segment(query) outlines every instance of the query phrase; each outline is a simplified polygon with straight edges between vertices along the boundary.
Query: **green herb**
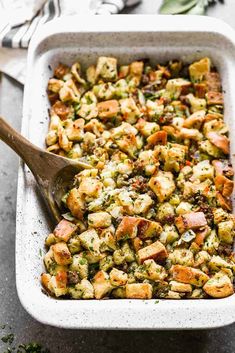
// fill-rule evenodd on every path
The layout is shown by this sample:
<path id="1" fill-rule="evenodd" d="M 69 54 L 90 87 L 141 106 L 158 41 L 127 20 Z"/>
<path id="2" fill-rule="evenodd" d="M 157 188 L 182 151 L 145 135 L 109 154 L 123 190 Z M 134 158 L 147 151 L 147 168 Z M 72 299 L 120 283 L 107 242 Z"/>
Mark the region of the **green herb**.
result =
<path id="1" fill-rule="evenodd" d="M 153 303 L 156 304 L 160 303 L 159 302 L 159 300 L 157 300 Z"/>
<path id="2" fill-rule="evenodd" d="M 2 337 L 1 340 L 5 343 L 12 344 L 12 343 L 14 340 L 14 335 L 11 333 L 7 335 Z"/>
<path id="3" fill-rule="evenodd" d="M 75 219 L 70 212 L 68 212 L 63 214 L 62 213 L 63 218 L 69 221 L 74 221 Z"/>
<path id="4" fill-rule="evenodd" d="M 160 13 L 163 14 L 187 14 L 200 15 L 204 15 L 206 14 L 206 10 L 208 6 L 213 5 L 219 2 L 222 3 L 225 1 L 221 0 L 164 0 L 162 5 L 160 9 Z"/>
<path id="5" fill-rule="evenodd" d="M 43 349 L 43 347 L 39 344 L 35 342 L 34 342 L 27 344 L 23 344 L 19 345 L 17 352 L 18 353 L 49 353 L 51 352 L 47 349 Z"/>
<path id="6" fill-rule="evenodd" d="M 43 252 L 42 254 L 42 249 L 39 249 L 39 254 L 41 258 L 42 256 Z"/>
<path id="7" fill-rule="evenodd" d="M 84 258 L 83 258 L 79 260 L 79 264 L 81 265 L 85 265 L 87 262 L 88 261 Z"/>

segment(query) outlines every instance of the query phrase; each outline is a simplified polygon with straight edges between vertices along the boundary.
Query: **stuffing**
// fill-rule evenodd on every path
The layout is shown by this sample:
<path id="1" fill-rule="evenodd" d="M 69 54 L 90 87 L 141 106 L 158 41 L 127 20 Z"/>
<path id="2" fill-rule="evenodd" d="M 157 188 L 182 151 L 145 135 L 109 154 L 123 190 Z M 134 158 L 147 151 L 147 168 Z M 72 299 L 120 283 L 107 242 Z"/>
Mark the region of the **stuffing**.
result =
<path id="1" fill-rule="evenodd" d="M 44 256 L 45 273 L 41 275 L 41 283 L 49 295 L 77 300 L 111 298 L 145 299 L 162 298 L 179 300 L 228 297 L 234 293 L 233 285 L 235 269 L 233 246 L 235 234 L 235 217 L 232 213 L 232 197 L 234 185 L 229 144 L 229 130 L 224 118 L 223 89 L 219 72 L 207 56 L 189 63 L 173 60 L 163 65 L 146 60 L 137 60 L 120 66 L 116 57 L 100 56 L 95 64 L 82 67 L 78 60 L 70 66 L 58 64 L 46 87 L 50 105 L 48 131 L 45 139 L 47 151 L 68 158 L 88 163 L 91 169 L 82 169 L 71 181 L 70 185 L 61 199 L 62 219 L 52 232 L 45 237 L 46 250 Z"/>

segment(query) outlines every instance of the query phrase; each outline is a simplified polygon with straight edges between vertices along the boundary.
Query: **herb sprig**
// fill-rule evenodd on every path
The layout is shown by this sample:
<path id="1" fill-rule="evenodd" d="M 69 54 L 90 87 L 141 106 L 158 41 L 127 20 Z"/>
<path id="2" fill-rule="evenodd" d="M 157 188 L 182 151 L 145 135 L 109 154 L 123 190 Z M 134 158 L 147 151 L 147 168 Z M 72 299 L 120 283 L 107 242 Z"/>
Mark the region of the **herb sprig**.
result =
<path id="1" fill-rule="evenodd" d="M 208 6 L 217 4 L 218 3 L 224 3 L 224 0 L 164 0 L 162 5 L 160 9 L 160 13 L 163 14 L 185 14 L 200 15 L 204 15 L 206 14 L 206 10 Z"/>

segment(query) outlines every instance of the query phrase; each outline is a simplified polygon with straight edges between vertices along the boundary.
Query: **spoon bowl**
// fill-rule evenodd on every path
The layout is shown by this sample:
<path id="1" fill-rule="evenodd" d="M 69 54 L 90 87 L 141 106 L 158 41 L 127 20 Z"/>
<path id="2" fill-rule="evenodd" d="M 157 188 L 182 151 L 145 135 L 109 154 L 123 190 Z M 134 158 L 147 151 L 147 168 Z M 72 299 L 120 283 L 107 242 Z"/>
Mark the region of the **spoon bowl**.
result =
<path id="1" fill-rule="evenodd" d="M 1 116 L 0 118 L 0 139 L 4 142 L 18 154 L 28 166 L 32 172 L 36 180 L 42 195 L 51 214 L 56 222 L 60 221 L 63 206 L 62 203 L 62 197 L 73 185 L 73 179 L 76 174 L 85 169 L 90 169 L 93 167 L 82 160 L 65 158 L 43 150 L 33 144 L 10 126 Z"/>

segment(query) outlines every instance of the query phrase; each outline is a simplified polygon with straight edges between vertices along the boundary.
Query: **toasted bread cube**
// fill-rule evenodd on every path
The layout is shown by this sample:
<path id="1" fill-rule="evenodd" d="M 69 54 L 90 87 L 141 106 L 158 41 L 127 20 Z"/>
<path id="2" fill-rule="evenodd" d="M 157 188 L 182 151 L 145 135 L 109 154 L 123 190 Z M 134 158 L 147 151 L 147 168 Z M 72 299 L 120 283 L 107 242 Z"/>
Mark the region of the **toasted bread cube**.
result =
<path id="1" fill-rule="evenodd" d="M 152 297 L 152 286 L 148 283 L 133 283 L 131 284 L 127 284 L 126 287 L 126 298 L 133 299 L 151 299 Z"/>
<path id="2" fill-rule="evenodd" d="M 70 270 L 72 271 L 76 271 L 81 279 L 86 278 L 87 278 L 89 273 L 88 272 L 88 263 L 87 259 L 82 255 L 84 254 L 74 254 L 72 258 L 72 262 L 70 266 Z"/>
<path id="3" fill-rule="evenodd" d="M 234 182 L 231 180 L 227 178 L 223 175 L 222 174 L 218 174 L 215 178 L 214 181 L 216 188 L 216 189 L 222 193 L 222 196 L 227 197 L 228 197 L 232 194 L 234 186 Z"/>
<path id="4" fill-rule="evenodd" d="M 122 271 L 115 268 L 113 268 L 110 273 L 109 275 L 110 277 L 110 281 L 111 285 L 116 286 L 122 286 L 126 285 L 128 277 L 126 273 Z"/>
<path id="5" fill-rule="evenodd" d="M 190 104 L 192 113 L 203 110 L 207 109 L 206 108 L 206 100 L 203 98 L 197 98 L 191 93 L 186 96 Z"/>
<path id="6" fill-rule="evenodd" d="M 180 96 L 182 92 L 187 93 L 190 86 L 191 88 L 191 82 L 181 78 L 175 78 L 167 81 L 166 88 L 167 91 L 176 99 Z"/>
<path id="7" fill-rule="evenodd" d="M 218 271 L 220 269 L 230 269 L 235 268 L 234 264 L 232 264 L 226 261 L 221 257 L 219 256 L 213 255 L 208 263 L 209 268 L 213 271 Z"/>
<path id="8" fill-rule="evenodd" d="M 120 110 L 124 120 L 129 123 L 132 124 L 134 124 L 137 120 L 140 115 L 140 111 L 132 97 L 128 98 L 125 98 L 120 100 L 119 102 L 120 106 Z"/>
<path id="9" fill-rule="evenodd" d="M 211 73 L 207 73 L 205 77 L 206 81 L 206 86 L 207 84 L 208 91 L 212 91 L 217 92 L 221 91 L 221 81 L 219 73 L 215 72 L 209 72 Z"/>
<path id="10" fill-rule="evenodd" d="M 209 105 L 223 105 L 224 103 L 223 98 L 223 94 L 220 92 L 215 92 L 211 91 L 205 94 L 208 106 Z"/>
<path id="11" fill-rule="evenodd" d="M 138 251 L 138 255 L 139 261 L 141 264 L 146 260 L 151 259 L 155 259 L 156 261 L 160 261 L 164 260 L 167 256 L 168 255 L 165 247 L 160 241 L 156 241 L 150 245 L 143 248 Z"/>
<path id="12" fill-rule="evenodd" d="M 203 290 L 210 296 L 214 298 L 222 298 L 227 297 L 233 294 L 234 292 L 232 283 L 229 277 L 222 271 L 221 271 L 217 273 L 210 279 L 209 279 L 203 287 Z"/>
<path id="13" fill-rule="evenodd" d="M 208 140 L 225 154 L 229 154 L 229 139 L 225 136 L 219 134 L 215 132 L 209 132 L 207 135 Z"/>
<path id="14" fill-rule="evenodd" d="M 137 123 L 136 126 L 136 127 L 144 137 L 147 137 L 153 134 L 160 129 L 159 125 L 155 122 L 149 122 L 142 118 L 140 118 Z"/>
<path id="15" fill-rule="evenodd" d="M 82 178 L 82 180 L 79 186 L 79 192 L 82 194 L 92 197 L 97 197 L 100 193 L 102 189 L 103 185 L 100 181 L 94 178 L 90 177 L 85 177 L 87 178 Z"/>
<path id="16" fill-rule="evenodd" d="M 160 281 L 164 280 L 167 276 L 167 273 L 164 267 L 156 263 L 153 259 L 149 259 L 149 260 L 144 261 L 143 265 L 140 266 L 135 270 L 134 275 L 136 278 L 141 280 L 148 279 L 154 281 Z"/>
<path id="17" fill-rule="evenodd" d="M 149 181 L 148 185 L 154 192 L 158 198 L 159 202 L 162 202 L 166 199 L 172 194 L 175 189 L 175 185 L 173 175 L 171 172 L 167 172 L 159 171 L 157 175 L 152 177 Z"/>
<path id="18" fill-rule="evenodd" d="M 195 62 L 189 66 L 189 73 L 191 81 L 195 82 L 199 82 L 203 80 L 210 72 L 211 62 L 209 58 L 207 57 Z"/>
<path id="19" fill-rule="evenodd" d="M 79 238 L 83 247 L 92 252 L 99 254 L 100 250 L 100 244 L 101 242 L 97 233 L 95 229 L 88 229 L 88 230 L 80 234 L 79 233 Z"/>
<path id="20" fill-rule="evenodd" d="M 53 245 L 52 246 L 53 251 L 54 255 L 54 258 L 57 264 L 62 265 L 67 265 L 71 263 L 72 259 L 71 254 L 66 243 L 62 242 L 60 242 Z"/>
<path id="21" fill-rule="evenodd" d="M 197 287 L 202 287 L 209 279 L 209 277 L 203 272 L 201 270 L 190 267 L 179 265 L 173 265 L 170 270 L 170 272 L 172 275 L 173 280 L 175 280 L 179 282 L 191 284 Z"/>
<path id="22" fill-rule="evenodd" d="M 41 276 L 41 282 L 44 288 L 49 292 L 51 291 L 50 288 L 50 281 L 52 277 L 51 275 L 47 273 L 43 273 Z"/>
<path id="23" fill-rule="evenodd" d="M 74 189 L 71 189 L 66 200 L 67 207 L 68 207 L 71 212 L 72 215 L 77 218 L 81 220 L 83 219 L 83 215 L 85 211 L 85 205 L 84 201 L 80 192 L 77 188 L 72 188 Z"/>
<path id="24" fill-rule="evenodd" d="M 167 132 L 160 130 L 162 131 L 158 131 L 148 137 L 147 140 L 149 146 L 162 145 L 166 145 L 167 141 Z"/>
<path id="25" fill-rule="evenodd" d="M 150 238 L 158 235 L 162 232 L 162 228 L 160 223 L 158 222 L 150 221 L 146 219 L 142 218 L 141 217 L 138 226 L 138 235 L 141 239 Z"/>
<path id="26" fill-rule="evenodd" d="M 117 59 L 112 57 L 102 57 L 102 56 L 98 58 L 98 60 L 96 68 L 96 79 L 101 78 L 106 81 L 112 81 L 116 80 L 117 76 Z"/>
<path id="27" fill-rule="evenodd" d="M 52 78 L 50 79 L 49 79 L 48 83 L 48 87 L 47 87 L 49 91 L 51 91 L 55 93 L 58 93 L 63 86 L 64 85 L 64 81 Z"/>
<path id="28" fill-rule="evenodd" d="M 80 283 L 78 283 L 73 287 L 71 287 L 68 289 L 69 293 L 73 299 L 93 299 L 94 297 L 94 289 L 91 283 L 86 279 L 82 279 Z"/>
<path id="29" fill-rule="evenodd" d="M 233 242 L 234 234 L 235 236 L 234 229 L 234 222 L 231 220 L 227 220 L 229 221 L 224 221 L 219 223 L 218 226 L 218 235 L 220 240 L 225 243 L 232 244 Z"/>
<path id="30" fill-rule="evenodd" d="M 111 224 L 111 215 L 107 212 L 97 212 L 88 215 L 88 222 L 89 226 L 96 228 L 106 228 L 110 226 Z"/>
<path id="31" fill-rule="evenodd" d="M 216 196 L 217 202 L 221 207 L 227 211 L 232 211 L 232 203 L 230 198 L 228 198 L 224 197 L 221 193 L 217 192 Z"/>
<path id="32" fill-rule="evenodd" d="M 203 181 L 207 179 L 213 179 L 214 175 L 214 167 L 211 165 L 209 160 L 204 160 L 200 162 L 193 166 L 193 176 L 195 180 L 198 180 Z"/>
<path id="33" fill-rule="evenodd" d="M 76 231 L 77 227 L 76 225 L 64 219 L 58 223 L 53 232 L 55 237 L 60 240 L 65 242 L 69 242 L 68 241 L 74 233 Z"/>
<path id="34" fill-rule="evenodd" d="M 110 282 L 108 274 L 105 271 L 101 270 L 100 271 L 96 273 L 95 277 L 94 277 L 92 282 L 94 290 L 95 298 L 97 299 L 101 299 L 113 289 L 113 287 Z"/>
<path id="35" fill-rule="evenodd" d="M 201 126 L 204 121 L 205 117 L 205 110 L 200 110 L 198 111 L 197 111 L 191 115 L 186 119 L 185 120 L 183 126 L 187 128 L 196 128 L 200 129 Z"/>
<path id="36" fill-rule="evenodd" d="M 47 291 L 49 291 L 49 293 L 53 294 L 57 297 L 68 294 L 67 293 L 67 275 L 66 271 L 59 271 L 56 276 L 52 276 L 48 274 L 42 274 L 41 279 L 42 284 Z"/>
<path id="37" fill-rule="evenodd" d="M 108 100 L 106 101 L 100 102 L 97 104 L 98 112 L 98 116 L 101 118 L 111 118 L 116 116 L 119 112 L 119 104 L 117 100 Z"/>
<path id="38" fill-rule="evenodd" d="M 170 287 L 172 291 L 185 293 L 188 292 L 192 292 L 192 286 L 189 284 L 187 284 L 175 281 L 170 281 Z"/>
<path id="39" fill-rule="evenodd" d="M 194 266 L 194 258 L 193 253 L 191 250 L 187 249 L 176 249 L 171 253 L 169 255 L 169 259 L 171 260 L 172 264 L 178 264 L 188 266 Z"/>
<path id="40" fill-rule="evenodd" d="M 130 217 L 126 216 L 125 218 L 124 216 L 116 231 L 116 235 L 117 241 L 121 240 L 122 239 L 135 238 L 137 235 L 138 230 L 138 226 L 140 219 L 141 218 L 134 217 Z"/>
<path id="41" fill-rule="evenodd" d="M 194 230 L 205 226 L 207 225 L 207 222 L 205 216 L 203 212 L 191 212 L 183 215 L 181 215 L 175 219 L 175 223 L 180 233 L 182 233 L 190 229 Z"/>
<path id="42" fill-rule="evenodd" d="M 143 61 L 135 61 L 130 64 L 129 69 L 130 75 L 135 76 L 141 76 L 143 72 L 144 66 L 144 65 Z"/>
<path id="43" fill-rule="evenodd" d="M 140 194 L 137 198 L 134 203 L 134 213 L 137 214 L 146 213 L 150 207 L 153 203 L 153 201 L 151 197 L 147 194 Z"/>

